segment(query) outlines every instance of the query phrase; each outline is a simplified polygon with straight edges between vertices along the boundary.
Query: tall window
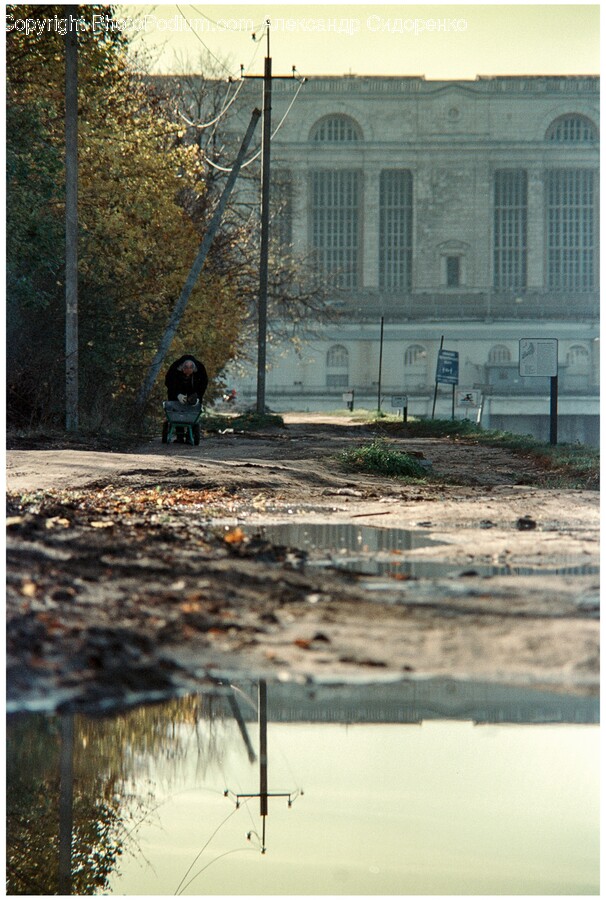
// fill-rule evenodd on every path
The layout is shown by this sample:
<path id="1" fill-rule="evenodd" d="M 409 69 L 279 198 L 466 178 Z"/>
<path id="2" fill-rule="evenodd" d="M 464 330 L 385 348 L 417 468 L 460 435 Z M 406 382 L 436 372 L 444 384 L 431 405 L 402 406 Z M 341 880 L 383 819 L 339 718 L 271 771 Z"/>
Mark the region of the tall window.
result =
<path id="1" fill-rule="evenodd" d="M 271 205 L 272 223 L 271 232 L 272 240 L 282 249 L 288 249 L 292 244 L 293 194 L 293 185 L 291 172 L 278 170 L 272 179 Z"/>
<path id="2" fill-rule="evenodd" d="M 349 356 L 347 348 L 342 345 L 334 345 L 327 350 L 326 364 L 327 370 L 326 381 L 327 387 L 348 387 L 349 383 Z"/>
<path id="3" fill-rule="evenodd" d="M 585 117 L 580 115 L 573 114 L 562 116 L 553 122 L 547 132 L 546 139 L 555 143 L 592 143 L 597 141 L 598 137 L 597 129 L 591 121 Z"/>
<path id="4" fill-rule="evenodd" d="M 356 288 L 359 280 L 360 240 L 360 173 L 354 170 L 312 171 L 312 242 L 318 269 L 327 273 L 336 273 L 338 286 L 345 288 Z"/>
<path id="5" fill-rule="evenodd" d="M 380 223 L 379 246 L 379 287 L 386 291 L 409 290 L 411 286 L 412 254 L 412 176 L 409 170 L 386 170 L 381 172 L 380 181 Z"/>
<path id="6" fill-rule="evenodd" d="M 461 258 L 458 256 L 446 256 L 446 281 L 447 287 L 459 287 L 461 282 Z"/>
<path id="7" fill-rule="evenodd" d="M 501 170 L 495 172 L 494 183 L 494 286 L 497 291 L 516 291 L 526 288 L 527 256 L 527 176 L 524 170 Z"/>
<path id="8" fill-rule="evenodd" d="M 566 291 L 592 291 L 595 286 L 595 234 L 596 224 L 594 174 L 588 170 L 553 170 L 548 172 L 547 185 L 548 246 L 548 284 L 550 289 Z"/>
<path id="9" fill-rule="evenodd" d="M 311 140 L 321 142 L 345 142 L 361 140 L 362 136 L 360 128 L 355 121 L 348 116 L 336 114 L 328 116 L 322 119 L 314 125 L 311 134 Z"/>

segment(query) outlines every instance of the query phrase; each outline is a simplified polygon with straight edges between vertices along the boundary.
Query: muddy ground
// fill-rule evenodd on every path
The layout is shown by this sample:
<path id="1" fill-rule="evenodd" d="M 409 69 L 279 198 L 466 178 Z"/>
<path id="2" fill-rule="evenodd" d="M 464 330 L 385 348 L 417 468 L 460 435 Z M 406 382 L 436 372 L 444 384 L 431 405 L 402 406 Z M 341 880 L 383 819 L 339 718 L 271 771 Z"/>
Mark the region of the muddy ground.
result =
<path id="1" fill-rule="evenodd" d="M 505 451 L 441 439 L 394 439 L 399 449 L 415 453 L 429 465 L 430 480 L 422 484 L 342 471 L 336 454 L 374 438 L 370 428 L 321 417 L 286 415 L 286 428 L 257 433 L 206 434 L 198 448 L 152 440 L 129 454 L 63 449 L 11 449 L 7 455 L 7 517 L 8 709 L 99 707 L 186 690 L 229 671 L 296 680 L 442 677 L 532 686 L 585 695 L 597 693 L 599 684 L 599 500 L 597 492 L 548 488 L 539 463 Z M 267 540 L 264 525 L 301 522 L 403 529 L 432 538 L 433 543 L 385 553 L 392 572 L 381 577 L 313 566 L 303 550 Z M 448 571 L 422 565 L 451 563 Z M 414 575 L 414 562 L 428 575 Z"/>

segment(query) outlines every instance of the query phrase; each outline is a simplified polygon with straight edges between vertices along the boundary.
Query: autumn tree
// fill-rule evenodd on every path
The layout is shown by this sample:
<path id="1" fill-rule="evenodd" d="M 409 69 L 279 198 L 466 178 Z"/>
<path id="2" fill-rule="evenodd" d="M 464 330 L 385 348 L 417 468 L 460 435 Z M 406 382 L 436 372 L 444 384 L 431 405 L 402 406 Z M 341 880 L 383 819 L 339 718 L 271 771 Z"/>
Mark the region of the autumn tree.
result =
<path id="1" fill-rule="evenodd" d="M 129 63 L 127 42 L 112 19 L 112 6 L 82 6 L 78 9 L 84 26 L 79 29 L 79 308 L 81 421 L 90 426 L 104 426 L 128 409 L 142 380 L 199 246 L 201 227 L 192 217 L 191 209 L 207 191 L 197 149 L 184 141 L 184 124 L 167 116 L 163 102 Z M 62 422 L 64 362 L 64 37 L 52 23 L 61 20 L 64 6 L 8 6 L 8 22 L 29 19 L 42 23 L 39 31 L 8 30 L 7 39 L 7 358 L 8 420 L 20 424 Z M 240 338 L 245 306 L 230 276 L 229 261 L 206 267 L 198 281 L 172 349 L 175 355 L 193 348 L 214 377 L 233 355 Z M 93 16 L 105 16 L 106 28 L 92 28 Z M 220 243 L 221 253 L 229 253 L 231 240 Z"/>

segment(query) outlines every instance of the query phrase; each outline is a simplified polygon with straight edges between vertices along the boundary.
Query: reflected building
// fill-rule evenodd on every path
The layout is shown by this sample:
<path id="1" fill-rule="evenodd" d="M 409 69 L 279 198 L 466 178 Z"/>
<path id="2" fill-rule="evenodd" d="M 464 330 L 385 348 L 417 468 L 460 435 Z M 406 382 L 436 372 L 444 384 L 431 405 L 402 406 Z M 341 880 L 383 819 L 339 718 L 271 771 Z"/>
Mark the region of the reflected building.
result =
<path id="1" fill-rule="evenodd" d="M 421 893 L 444 894 L 466 859 L 470 869 L 454 894 L 494 894 L 480 889 L 485 868 L 498 863 L 490 885 L 504 887 L 492 838 L 482 851 L 480 835 L 445 868 L 445 881 L 433 882 L 433 872 L 443 867 L 443 842 L 435 837 L 456 808 L 457 818 L 487 816 L 481 827 L 499 837 L 510 823 L 533 837 L 530 859 L 523 844 L 516 893 L 552 893 L 544 889 L 556 882 L 562 893 L 595 893 L 570 888 L 595 883 L 599 871 L 597 794 L 591 789 L 599 773 L 595 729 L 558 726 L 598 724 L 598 697 L 441 680 L 356 684 L 306 684 L 224 679 L 199 694 L 106 717 L 25 715 L 9 717 L 7 732 L 7 890 L 10 895 L 86 895 L 114 893 L 124 895 L 241 894 L 258 895 L 284 877 L 284 859 L 297 872 L 287 893 L 328 894 L 325 881 L 309 881 L 328 839 L 331 850 L 355 825 L 363 840 L 333 861 L 337 873 L 375 863 L 383 842 L 410 843 L 425 828 L 417 847 L 429 859 L 424 891 L 403 890 L 413 870 L 404 858 L 384 864 L 387 880 L 374 894 Z M 242 864 L 231 874 L 242 851 L 266 852 L 266 823 L 271 807 L 271 834 L 264 868 Z M 448 729 L 448 723 L 537 723 L 540 728 Z M 386 824 L 378 845 L 368 851 L 369 809 Z M 565 866 L 554 880 L 549 860 L 554 840 Z M 305 772 L 305 799 L 293 817 L 286 811 L 303 792 L 294 770 Z M 500 792 L 507 776 L 517 800 L 500 809 Z M 537 810 L 528 802 L 529 790 L 549 804 Z M 537 866 L 536 819 L 540 822 L 542 865 Z M 401 727 L 432 720 L 431 728 Z M 448 816 L 439 813 L 445 790 Z M 251 751 L 258 723 L 258 755 Z M 561 805 L 563 785 L 567 785 L 568 804 Z M 569 838 L 585 828 L 577 844 Z M 120 877 L 130 872 L 129 890 Z M 562 810 L 575 815 L 574 828 Z"/>
<path id="2" fill-rule="evenodd" d="M 598 258 L 599 78 L 585 76 L 481 77 L 467 81 L 428 81 L 421 77 L 313 77 L 303 87 L 272 144 L 272 186 L 281 203 L 272 221 L 272 237 L 291 247 L 297 259 L 309 259 L 312 274 L 335 285 L 328 302 L 341 316 L 329 326 L 307 321 L 299 327 L 299 352 L 287 343 L 269 346 L 266 402 L 274 411 L 344 409 L 343 393 L 354 390 L 357 406 L 374 409 L 377 404 L 380 320 L 385 322 L 381 391 L 390 412 L 390 395 L 407 395 L 410 415 L 431 416 L 437 356 L 442 336 L 445 348 L 459 352 L 459 386 L 479 391 L 483 398 L 482 424 L 549 438 L 549 378 L 519 375 L 519 340 L 541 337 L 559 340 L 559 439 L 598 443 Z M 260 96 L 261 82 L 251 81 L 240 91 L 228 127 L 241 136 Z M 274 80 L 272 122 L 279 123 L 300 87 L 298 81 Z M 252 369 L 232 379 L 244 404 L 255 403 L 257 374 Z M 449 390 L 439 395 L 436 416 L 450 416 Z"/>

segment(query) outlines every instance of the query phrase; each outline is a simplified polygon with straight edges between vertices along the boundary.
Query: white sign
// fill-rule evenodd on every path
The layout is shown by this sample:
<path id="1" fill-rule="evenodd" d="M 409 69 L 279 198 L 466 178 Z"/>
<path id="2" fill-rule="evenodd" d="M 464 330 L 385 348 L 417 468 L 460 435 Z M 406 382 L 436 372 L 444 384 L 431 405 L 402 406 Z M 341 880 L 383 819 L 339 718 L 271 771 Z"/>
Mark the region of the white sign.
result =
<path id="1" fill-rule="evenodd" d="M 555 377 L 558 373 L 558 339 L 520 339 L 519 344 L 519 375 L 524 376 L 542 376 Z"/>
<path id="2" fill-rule="evenodd" d="M 470 408 L 479 408 L 481 399 L 481 394 L 479 390 L 460 390 L 456 392 L 457 404 L 459 406 Z"/>
<path id="3" fill-rule="evenodd" d="M 408 404 L 408 399 L 406 395 L 395 395 L 391 397 L 391 407 L 401 409 L 407 408 Z"/>
<path id="4" fill-rule="evenodd" d="M 343 393 L 342 396 L 342 400 L 349 403 L 353 402 L 354 397 L 353 392 L 349 392 L 347 393 Z"/>

